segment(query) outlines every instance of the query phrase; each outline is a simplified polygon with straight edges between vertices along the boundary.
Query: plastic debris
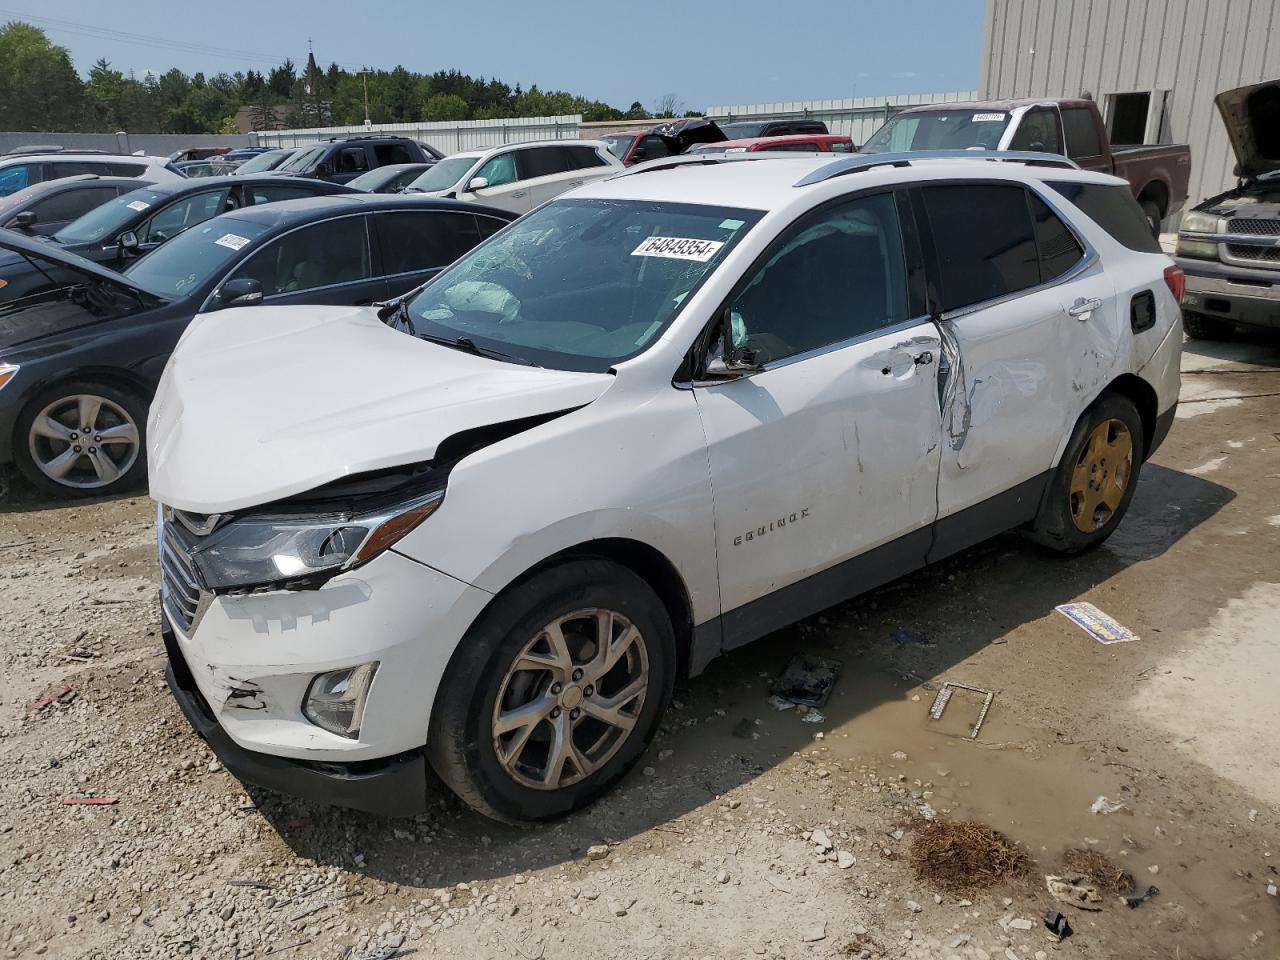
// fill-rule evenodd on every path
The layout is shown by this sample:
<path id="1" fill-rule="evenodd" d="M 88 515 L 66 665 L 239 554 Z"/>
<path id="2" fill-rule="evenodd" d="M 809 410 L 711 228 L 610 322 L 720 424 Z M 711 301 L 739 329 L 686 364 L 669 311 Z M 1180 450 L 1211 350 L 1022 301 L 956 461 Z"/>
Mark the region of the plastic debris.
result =
<path id="1" fill-rule="evenodd" d="M 243 879 L 230 879 L 224 882 L 226 886 L 267 890 L 274 889 L 273 884 L 262 881 Z"/>
<path id="2" fill-rule="evenodd" d="M 62 805 L 113 805 L 118 803 L 118 798 L 113 796 L 88 796 L 84 797 L 67 797 L 62 800 Z"/>
<path id="3" fill-rule="evenodd" d="M 1045 915 L 1044 922 L 1046 927 L 1059 943 L 1071 935 L 1073 931 L 1066 916 L 1058 911 L 1048 910 Z"/>
<path id="4" fill-rule="evenodd" d="M 1091 603 L 1080 602 L 1059 605 L 1055 609 L 1082 628 L 1101 643 L 1107 645 L 1122 642 L 1131 642 L 1140 638 Z"/>
<path id="5" fill-rule="evenodd" d="M 895 628 L 890 635 L 891 640 L 899 645 L 909 645 L 915 643 L 916 641 L 913 635 L 903 628 Z"/>
<path id="6" fill-rule="evenodd" d="M 813 707 L 825 705 L 842 670 L 842 662 L 809 654 L 798 654 L 789 661 L 775 687 L 775 692 L 778 697 L 791 703 Z"/>
<path id="7" fill-rule="evenodd" d="M 1049 875 L 1045 877 L 1047 890 L 1056 899 L 1081 909 L 1092 911 L 1102 910 L 1103 897 L 1099 889 L 1082 874 L 1072 873 L 1059 876 Z"/>
<path id="8" fill-rule="evenodd" d="M 60 687 L 50 691 L 32 703 L 28 705 L 27 712 L 36 712 L 44 709 L 53 703 L 64 698 L 70 699 L 73 694 L 73 687 L 69 684 L 65 684 Z"/>
<path id="9" fill-rule="evenodd" d="M 1116 813 L 1126 809 L 1125 805 L 1121 802 L 1108 800 L 1105 796 L 1099 796 L 1090 807 L 1091 813 L 1097 815 L 1108 815 Z"/>
<path id="10" fill-rule="evenodd" d="M 1159 889 L 1154 885 L 1148 887 L 1146 891 L 1139 896 L 1122 898 L 1126 905 L 1131 909 L 1135 909 L 1152 899 L 1160 893 Z"/>
<path id="11" fill-rule="evenodd" d="M 941 718 L 955 690 L 963 690 L 982 695 L 984 699 L 977 719 L 970 732 L 969 739 L 976 739 L 986 718 L 994 698 L 994 692 L 968 685 L 951 681 L 946 681 L 940 687 L 929 713 L 930 719 L 935 721 Z"/>
<path id="12" fill-rule="evenodd" d="M 776 695 L 771 695 L 768 700 L 769 705 L 774 709 L 780 712 L 792 710 L 796 704 L 781 697 Z"/>
<path id="13" fill-rule="evenodd" d="M 1266 893 L 1275 898 L 1278 894 L 1277 884 L 1273 881 L 1268 881 L 1266 888 Z"/>
<path id="14" fill-rule="evenodd" d="M 814 724 L 819 724 L 825 722 L 825 716 L 819 711 L 815 709 L 809 709 L 801 718 L 802 722 Z"/>

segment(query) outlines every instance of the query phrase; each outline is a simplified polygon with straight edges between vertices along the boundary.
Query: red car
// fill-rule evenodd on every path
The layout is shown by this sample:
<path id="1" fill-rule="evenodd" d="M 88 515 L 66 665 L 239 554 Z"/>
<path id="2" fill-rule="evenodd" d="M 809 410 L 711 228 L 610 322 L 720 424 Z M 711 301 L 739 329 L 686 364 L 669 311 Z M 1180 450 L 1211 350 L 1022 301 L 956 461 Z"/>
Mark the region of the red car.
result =
<path id="1" fill-rule="evenodd" d="M 727 138 L 714 122 L 701 118 L 688 118 L 664 123 L 648 128 L 613 133 L 599 138 L 606 144 L 610 152 L 625 165 L 629 166 L 642 161 L 677 155 L 687 152 L 695 145 L 721 142 Z"/>
<path id="2" fill-rule="evenodd" d="M 849 136 L 829 134 L 797 134 L 789 135 L 732 140 L 698 145 L 690 150 L 691 153 L 720 152 L 731 153 L 765 151 L 851 153 L 858 149 Z"/>

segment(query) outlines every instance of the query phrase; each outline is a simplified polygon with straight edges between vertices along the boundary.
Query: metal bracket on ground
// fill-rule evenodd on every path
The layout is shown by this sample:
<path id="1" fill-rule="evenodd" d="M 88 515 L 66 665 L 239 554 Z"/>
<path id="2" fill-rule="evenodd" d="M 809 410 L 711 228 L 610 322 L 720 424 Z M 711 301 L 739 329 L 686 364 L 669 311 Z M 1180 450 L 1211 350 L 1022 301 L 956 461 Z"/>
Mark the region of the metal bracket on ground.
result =
<path id="1" fill-rule="evenodd" d="M 969 735 L 969 739 L 973 740 L 977 738 L 994 698 L 994 692 L 961 683 L 946 680 L 941 686 L 929 713 L 930 719 L 935 721 L 940 719 L 955 690 L 960 689 L 976 693 L 984 696 L 984 700 L 977 719 Z"/>

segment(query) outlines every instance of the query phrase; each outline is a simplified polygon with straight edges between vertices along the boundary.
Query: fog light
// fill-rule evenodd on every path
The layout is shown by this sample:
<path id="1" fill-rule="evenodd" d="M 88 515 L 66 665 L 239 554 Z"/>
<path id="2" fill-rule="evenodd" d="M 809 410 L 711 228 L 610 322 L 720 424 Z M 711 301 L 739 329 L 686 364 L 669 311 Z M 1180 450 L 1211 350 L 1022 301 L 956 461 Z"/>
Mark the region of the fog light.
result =
<path id="1" fill-rule="evenodd" d="M 317 675 L 310 684 L 303 705 L 303 713 L 309 721 L 326 730 L 351 739 L 358 739 L 368 690 L 379 663 L 374 662 Z"/>

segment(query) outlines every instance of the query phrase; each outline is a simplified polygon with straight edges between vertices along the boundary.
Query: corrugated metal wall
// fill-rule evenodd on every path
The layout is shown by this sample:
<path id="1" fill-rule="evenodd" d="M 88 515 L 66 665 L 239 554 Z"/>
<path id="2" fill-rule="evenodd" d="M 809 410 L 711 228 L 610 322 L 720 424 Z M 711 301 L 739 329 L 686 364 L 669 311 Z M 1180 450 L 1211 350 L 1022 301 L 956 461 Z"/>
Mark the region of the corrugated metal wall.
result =
<path id="1" fill-rule="evenodd" d="M 19 148 L 36 145 L 57 145 L 68 148 L 92 149 L 124 154 L 142 151 L 150 155 L 167 156 L 179 150 L 201 146 L 247 147 L 253 145 L 248 135 L 211 135 L 112 133 L 97 134 L 54 132 L 0 132 L 0 153 Z"/>
<path id="2" fill-rule="evenodd" d="M 299 146 L 338 136 L 382 133 L 424 140 L 445 154 L 515 142 L 549 139 L 573 139 L 579 137 L 580 115 L 492 120 L 377 124 L 366 130 L 363 126 L 349 126 L 271 131 L 259 131 L 255 135 L 260 145 L 286 147 Z"/>
<path id="3" fill-rule="evenodd" d="M 757 117 L 805 117 L 824 121 L 831 133 L 848 135 L 857 144 L 861 145 L 891 116 L 909 106 L 974 99 L 975 91 L 958 92 L 784 102 L 714 106 L 706 110 L 706 116 L 717 121 L 748 120 Z"/>
<path id="4" fill-rule="evenodd" d="M 1163 89 L 1169 90 L 1162 141 L 1189 143 L 1192 149 L 1192 173 L 1188 206 L 1232 186 L 1235 160 L 1213 100 L 1216 92 L 1280 76 L 1280 0 L 987 0 L 980 85 L 983 98 L 1023 96 L 1075 96 L 1089 90 L 1102 107 L 1108 94 Z"/>

